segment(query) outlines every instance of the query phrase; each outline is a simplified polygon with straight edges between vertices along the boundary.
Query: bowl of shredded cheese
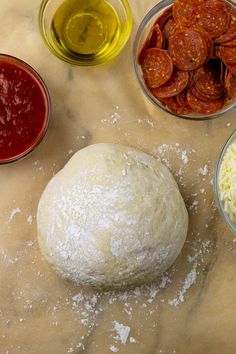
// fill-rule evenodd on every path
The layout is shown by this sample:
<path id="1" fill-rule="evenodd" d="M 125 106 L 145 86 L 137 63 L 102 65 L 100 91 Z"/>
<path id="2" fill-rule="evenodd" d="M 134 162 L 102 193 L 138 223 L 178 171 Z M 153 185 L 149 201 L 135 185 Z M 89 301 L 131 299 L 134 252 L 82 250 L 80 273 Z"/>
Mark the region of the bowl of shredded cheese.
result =
<path id="1" fill-rule="evenodd" d="M 221 152 L 216 166 L 214 182 L 215 197 L 217 206 L 225 222 L 232 232 L 236 233 L 236 131 L 234 131 L 225 144 Z"/>

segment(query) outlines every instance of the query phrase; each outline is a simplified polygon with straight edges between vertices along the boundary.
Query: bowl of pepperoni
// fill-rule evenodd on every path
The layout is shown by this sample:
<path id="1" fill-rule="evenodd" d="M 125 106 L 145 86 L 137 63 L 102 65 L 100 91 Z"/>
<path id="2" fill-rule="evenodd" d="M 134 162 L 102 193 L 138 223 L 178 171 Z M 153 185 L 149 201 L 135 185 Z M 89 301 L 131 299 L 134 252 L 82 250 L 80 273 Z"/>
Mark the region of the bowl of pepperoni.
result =
<path id="1" fill-rule="evenodd" d="M 186 119 L 199 120 L 212 119 L 220 116 L 236 107 L 236 5 L 227 0 L 162 0 L 147 13 L 139 27 L 135 38 L 133 50 L 135 71 L 139 82 L 146 96 L 154 105 L 175 116 Z"/>

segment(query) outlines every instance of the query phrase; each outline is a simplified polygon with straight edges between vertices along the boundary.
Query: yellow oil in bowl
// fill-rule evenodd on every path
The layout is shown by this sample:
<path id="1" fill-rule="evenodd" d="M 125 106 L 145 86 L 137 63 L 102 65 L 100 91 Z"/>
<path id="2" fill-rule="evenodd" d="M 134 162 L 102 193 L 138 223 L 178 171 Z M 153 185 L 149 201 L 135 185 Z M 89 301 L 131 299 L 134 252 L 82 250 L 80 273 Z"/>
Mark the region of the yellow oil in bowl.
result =
<path id="1" fill-rule="evenodd" d="M 42 0 L 39 12 L 39 26 L 41 34 L 46 44 L 54 55 L 68 63 L 81 66 L 88 66 L 106 63 L 118 55 L 124 47 L 130 37 L 132 26 L 132 15 L 128 0 Z"/>
<path id="2" fill-rule="evenodd" d="M 99 56 L 109 54 L 114 46 L 116 46 L 120 36 L 120 20 L 114 8 L 106 0 L 66 0 L 57 10 L 53 18 L 51 26 L 51 30 L 55 45 L 59 47 L 65 54 L 75 58 L 79 55 L 80 57 L 83 56 L 85 60 L 89 56 Z"/>

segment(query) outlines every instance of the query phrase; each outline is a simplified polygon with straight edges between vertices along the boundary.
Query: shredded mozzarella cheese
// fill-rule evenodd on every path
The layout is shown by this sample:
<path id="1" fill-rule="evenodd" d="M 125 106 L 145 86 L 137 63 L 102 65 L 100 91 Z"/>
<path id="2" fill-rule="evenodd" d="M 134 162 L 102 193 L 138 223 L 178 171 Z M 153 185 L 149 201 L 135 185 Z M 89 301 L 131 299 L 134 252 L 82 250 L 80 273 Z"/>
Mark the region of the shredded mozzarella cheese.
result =
<path id="1" fill-rule="evenodd" d="M 223 159 L 220 169 L 219 177 L 219 181 L 220 199 L 223 203 L 225 212 L 226 212 L 231 220 L 236 223 L 236 143 L 232 143 L 228 148 Z"/>

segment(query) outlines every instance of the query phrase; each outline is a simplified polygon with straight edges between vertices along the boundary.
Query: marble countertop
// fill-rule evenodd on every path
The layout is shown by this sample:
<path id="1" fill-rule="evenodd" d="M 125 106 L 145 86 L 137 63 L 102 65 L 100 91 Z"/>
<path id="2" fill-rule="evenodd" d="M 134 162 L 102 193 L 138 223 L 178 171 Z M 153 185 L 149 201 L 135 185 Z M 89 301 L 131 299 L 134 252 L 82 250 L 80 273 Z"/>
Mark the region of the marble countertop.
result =
<path id="1" fill-rule="evenodd" d="M 45 46 L 40 37 L 37 22 L 40 0 L 0 0 L 1 9 L 0 36 L 1 52 L 17 56 L 32 65 L 42 76 L 49 88 L 52 100 L 52 120 L 46 138 L 33 154 L 20 162 L 0 167 L 0 354 L 57 354 L 76 353 L 103 354 L 115 352 L 126 354 L 232 354 L 236 352 L 235 330 L 236 326 L 235 310 L 236 306 L 236 237 L 227 229 L 215 208 L 212 181 L 215 162 L 222 145 L 236 127 L 235 111 L 213 121 L 193 122 L 174 118 L 154 108 L 143 95 L 135 77 L 132 62 L 132 44 L 137 27 L 145 13 L 155 4 L 154 0 L 130 1 L 134 18 L 134 25 L 131 39 L 125 49 L 117 59 L 102 67 L 86 68 L 71 67 L 54 57 Z M 116 142 L 139 148 L 162 160 L 173 172 L 188 207 L 190 218 L 190 229 L 183 251 L 171 269 L 153 284 L 131 290 L 104 294 L 80 288 L 59 278 L 42 258 L 37 243 L 35 216 L 40 195 L 51 177 L 66 163 L 73 153 L 87 145 L 101 142 Z"/>

